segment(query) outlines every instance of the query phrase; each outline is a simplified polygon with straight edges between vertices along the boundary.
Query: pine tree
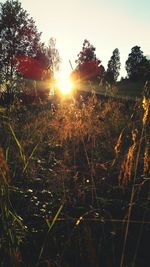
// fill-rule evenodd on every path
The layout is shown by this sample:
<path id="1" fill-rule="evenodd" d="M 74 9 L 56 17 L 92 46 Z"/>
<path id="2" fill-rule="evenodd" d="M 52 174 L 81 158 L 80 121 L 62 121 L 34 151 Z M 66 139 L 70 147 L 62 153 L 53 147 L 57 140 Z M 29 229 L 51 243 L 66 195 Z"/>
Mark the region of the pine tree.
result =
<path id="1" fill-rule="evenodd" d="M 113 83 L 117 81 L 119 74 L 121 64 L 120 61 L 120 56 L 118 48 L 116 48 L 113 52 L 113 53 L 108 63 L 108 67 L 105 75 L 105 80 L 109 82 L 109 83 Z"/>

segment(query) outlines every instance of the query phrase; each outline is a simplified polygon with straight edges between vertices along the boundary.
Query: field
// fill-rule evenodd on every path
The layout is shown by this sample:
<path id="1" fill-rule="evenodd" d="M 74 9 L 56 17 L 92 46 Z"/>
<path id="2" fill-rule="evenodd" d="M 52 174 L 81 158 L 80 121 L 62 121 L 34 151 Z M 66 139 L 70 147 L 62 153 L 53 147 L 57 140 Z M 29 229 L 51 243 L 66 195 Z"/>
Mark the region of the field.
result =
<path id="1" fill-rule="evenodd" d="M 125 89 L 120 83 L 120 88 L 108 88 L 107 92 L 98 86 L 93 93 L 89 93 L 85 86 L 79 88 L 82 92 L 82 98 L 80 91 L 72 98 L 40 101 L 36 100 L 29 104 L 21 102 L 17 97 L 10 105 L 0 105 L 0 151 L 1 213 L 0 226 L 1 241 L 0 250 L 1 266 L 6 267 L 10 266 L 41 267 L 57 266 L 62 267 L 149 267 L 150 261 L 149 249 L 150 223 L 150 126 L 149 111 L 150 107 L 149 88 L 145 86 L 143 94 L 140 87 L 136 99 L 132 89 L 127 95 Z"/>
<path id="2" fill-rule="evenodd" d="M 78 84 L 77 85 L 77 89 L 80 91 L 89 92 L 92 88 L 96 93 L 98 95 L 105 96 L 109 96 L 117 98 L 125 99 L 125 100 L 129 99 L 134 100 L 141 98 L 142 96 L 144 86 L 144 82 L 132 82 L 128 80 L 125 80 L 118 82 L 114 85 L 111 85 L 106 82 L 94 83 L 90 82 L 90 83 L 85 82 L 84 84 L 83 82 Z"/>

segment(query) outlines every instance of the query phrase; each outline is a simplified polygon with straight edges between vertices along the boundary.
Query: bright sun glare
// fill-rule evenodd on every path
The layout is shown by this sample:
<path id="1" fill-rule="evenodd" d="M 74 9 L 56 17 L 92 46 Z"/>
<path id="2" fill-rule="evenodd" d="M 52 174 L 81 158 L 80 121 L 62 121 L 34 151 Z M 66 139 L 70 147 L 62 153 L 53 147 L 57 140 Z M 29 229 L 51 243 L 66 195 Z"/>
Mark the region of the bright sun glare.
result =
<path id="1" fill-rule="evenodd" d="M 65 76 L 62 76 L 58 78 L 56 84 L 58 88 L 63 95 L 66 95 L 71 93 L 73 88 L 73 84 L 69 77 Z"/>

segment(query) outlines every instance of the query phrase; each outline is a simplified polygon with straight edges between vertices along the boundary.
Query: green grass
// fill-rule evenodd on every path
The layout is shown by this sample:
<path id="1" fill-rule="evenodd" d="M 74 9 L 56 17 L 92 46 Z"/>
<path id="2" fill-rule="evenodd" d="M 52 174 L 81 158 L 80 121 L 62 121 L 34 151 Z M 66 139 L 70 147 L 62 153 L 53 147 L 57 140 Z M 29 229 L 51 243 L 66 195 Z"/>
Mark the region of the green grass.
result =
<path id="1" fill-rule="evenodd" d="M 94 90 L 96 94 L 101 95 L 108 96 L 112 96 L 117 98 L 130 99 L 137 99 L 142 97 L 142 95 L 144 84 L 143 82 L 136 82 L 125 81 L 121 82 L 118 82 L 114 85 L 110 85 L 103 83 L 98 84 L 96 83 L 86 83 L 78 84 L 77 86 L 77 90 L 85 92 L 90 92 L 92 88 Z"/>

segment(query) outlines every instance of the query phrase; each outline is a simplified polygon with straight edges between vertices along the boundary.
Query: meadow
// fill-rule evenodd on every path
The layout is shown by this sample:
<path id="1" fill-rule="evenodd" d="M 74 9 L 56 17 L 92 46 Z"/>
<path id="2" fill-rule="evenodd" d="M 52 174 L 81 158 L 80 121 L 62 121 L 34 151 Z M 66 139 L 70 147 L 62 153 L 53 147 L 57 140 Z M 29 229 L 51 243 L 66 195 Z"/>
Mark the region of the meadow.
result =
<path id="1" fill-rule="evenodd" d="M 82 94 L 79 90 L 74 97 L 51 99 L 35 99 L 31 101 L 24 101 L 18 97 L 14 98 L 11 104 L 1 103 L 0 110 L 0 204 L 1 217 L 0 222 L 0 236 L 1 241 L 0 248 L 1 267 L 36 267 L 47 267 L 51 266 L 64 267 L 149 267 L 150 262 L 149 247 L 150 225 L 150 121 L 149 113 L 150 107 L 150 88 L 148 82 L 135 99 L 134 94 L 121 97 L 124 93 L 115 95 L 119 88 L 109 88 L 102 93 L 102 88 L 99 94 L 93 89 L 90 93 L 82 89 Z"/>

